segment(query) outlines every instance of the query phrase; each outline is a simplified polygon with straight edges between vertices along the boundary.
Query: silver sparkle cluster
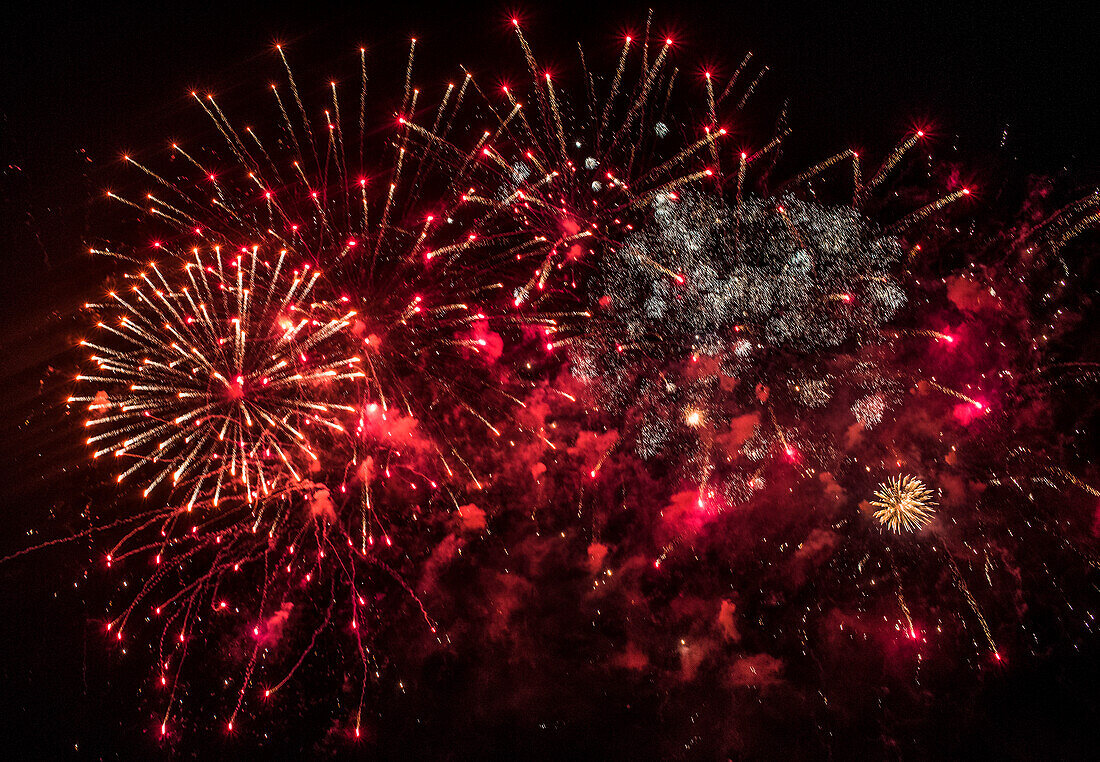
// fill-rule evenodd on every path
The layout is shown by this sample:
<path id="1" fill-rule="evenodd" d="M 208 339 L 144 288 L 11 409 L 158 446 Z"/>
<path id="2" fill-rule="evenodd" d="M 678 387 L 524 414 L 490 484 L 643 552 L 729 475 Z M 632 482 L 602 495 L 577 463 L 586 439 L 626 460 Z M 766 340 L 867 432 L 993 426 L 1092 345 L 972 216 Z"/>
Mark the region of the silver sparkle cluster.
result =
<path id="1" fill-rule="evenodd" d="M 905 303 L 905 294 L 890 275 L 903 253 L 896 239 L 883 235 L 852 207 L 825 206 L 788 197 L 746 200 L 736 212 L 720 198 L 687 192 L 676 198 L 664 194 L 654 202 L 652 222 L 632 234 L 602 268 L 602 292 L 610 297 L 628 342 L 652 337 L 716 354 L 734 341 L 748 341 L 805 353 L 836 345 L 875 329 Z"/>
<path id="2" fill-rule="evenodd" d="M 595 330 L 570 345 L 573 373 L 593 384 L 598 405 L 610 410 L 631 411 L 637 452 L 647 458 L 674 451 L 693 461 L 692 447 L 701 444 L 699 427 L 685 425 L 684 410 L 700 409 L 708 421 L 722 421 L 749 410 L 765 410 L 766 394 L 783 409 L 823 410 L 837 400 L 866 427 L 876 425 L 889 405 L 875 377 L 856 356 L 863 344 L 882 342 L 881 326 L 905 304 L 905 293 L 893 276 L 904 253 L 899 243 L 851 207 L 821 205 L 788 196 L 745 199 L 738 208 L 719 197 L 695 191 L 655 198 L 649 221 L 626 238 L 619 249 L 600 260 L 592 291 Z M 773 437 L 759 430 L 741 452 L 748 460 L 759 461 L 777 446 Z M 716 367 L 717 373 L 699 372 L 693 368 Z"/>

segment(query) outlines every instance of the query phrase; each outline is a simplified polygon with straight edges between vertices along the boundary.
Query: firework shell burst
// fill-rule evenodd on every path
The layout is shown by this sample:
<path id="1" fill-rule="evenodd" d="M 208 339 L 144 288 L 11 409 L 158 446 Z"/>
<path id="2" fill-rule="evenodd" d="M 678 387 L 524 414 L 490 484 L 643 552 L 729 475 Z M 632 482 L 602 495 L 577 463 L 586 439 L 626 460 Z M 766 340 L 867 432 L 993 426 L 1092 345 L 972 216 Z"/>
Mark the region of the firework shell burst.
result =
<path id="1" fill-rule="evenodd" d="M 877 488 L 870 506 L 875 508 L 874 517 L 880 524 L 894 532 L 907 531 L 916 531 L 924 527 L 931 519 L 935 512 L 936 504 L 933 491 L 926 486 L 919 478 L 907 475 L 892 478 Z"/>
<path id="2" fill-rule="evenodd" d="M 655 200 L 653 221 L 625 238 L 621 249 L 603 260 L 593 291 L 594 331 L 569 343 L 575 373 L 598 388 L 596 396 L 605 408 L 622 410 L 640 397 L 647 402 L 638 425 L 636 447 L 647 458 L 704 435 L 707 422 L 761 412 L 773 423 L 770 448 L 789 458 L 794 452 L 787 430 L 830 402 L 838 385 L 859 400 L 880 393 L 884 382 L 860 360 L 859 346 L 882 341 L 881 327 L 907 300 L 893 273 L 904 254 L 900 244 L 849 207 L 830 207 L 785 196 L 775 199 L 748 198 L 736 212 L 714 195 L 688 192 Z M 776 423 L 775 409 L 801 411 L 797 419 Z M 745 450 L 759 460 L 760 441 Z M 666 370 L 655 378 L 651 368 Z M 786 369 L 799 368 L 793 377 Z"/>
<path id="3" fill-rule="evenodd" d="M 316 434 L 326 437 L 347 432 L 340 419 L 355 410 L 336 401 L 340 383 L 363 378 L 359 357 L 344 354 L 348 342 L 343 338 L 356 312 L 318 300 L 320 271 L 292 269 L 284 249 L 270 263 L 257 248 L 226 255 L 216 248 L 204 253 L 195 247 L 192 262 L 170 261 L 164 267 L 151 262 L 146 271 L 131 277 L 134 285 L 120 293 L 111 292 L 108 303 L 88 306 L 99 313 L 100 340 L 81 342 L 91 350 L 96 372 L 81 375 L 77 380 L 100 390 L 90 396 L 75 396 L 69 402 L 89 404 L 88 444 L 95 449 L 92 457 L 111 456 L 122 465 L 117 482 L 132 476 L 143 480 L 145 497 L 163 483 L 184 494 L 186 509 L 209 496 L 215 508 L 224 495 L 240 494 L 251 504 L 279 491 L 287 480 L 299 481 L 317 456 Z"/>

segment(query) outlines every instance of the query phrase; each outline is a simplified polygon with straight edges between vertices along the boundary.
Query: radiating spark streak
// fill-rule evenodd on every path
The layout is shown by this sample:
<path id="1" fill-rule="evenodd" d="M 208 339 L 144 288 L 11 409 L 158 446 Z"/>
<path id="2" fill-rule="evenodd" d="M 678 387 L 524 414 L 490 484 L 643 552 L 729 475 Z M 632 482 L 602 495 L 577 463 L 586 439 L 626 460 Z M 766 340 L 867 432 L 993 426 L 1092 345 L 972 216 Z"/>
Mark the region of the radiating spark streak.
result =
<path id="1" fill-rule="evenodd" d="M 903 231 L 955 201 L 970 195 L 971 191 L 967 188 L 962 188 L 956 191 L 949 193 L 911 213 L 888 227 L 887 232 L 895 233 Z"/>

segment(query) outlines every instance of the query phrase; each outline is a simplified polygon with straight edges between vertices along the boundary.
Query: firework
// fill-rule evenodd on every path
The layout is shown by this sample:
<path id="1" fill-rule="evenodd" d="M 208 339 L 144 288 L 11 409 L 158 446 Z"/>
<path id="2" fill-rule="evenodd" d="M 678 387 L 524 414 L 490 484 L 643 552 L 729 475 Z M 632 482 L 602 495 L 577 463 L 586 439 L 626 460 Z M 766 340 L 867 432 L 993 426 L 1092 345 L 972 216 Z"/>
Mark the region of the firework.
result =
<path id="1" fill-rule="evenodd" d="M 907 475 L 891 478 L 876 489 L 871 505 L 876 508 L 874 518 L 882 525 L 895 532 L 919 530 L 930 521 L 935 511 L 936 505 L 933 492 L 919 478 Z"/>
<path id="2" fill-rule="evenodd" d="M 716 98 L 709 73 L 706 79 L 709 109 L 696 130 L 675 128 L 679 117 L 672 105 L 680 71 L 669 63 L 675 40 L 625 37 L 613 74 L 605 79 L 594 76 L 580 47 L 580 61 L 585 88 L 579 94 L 555 82 L 555 74 L 539 63 L 518 19 L 511 23 L 523 54 L 529 77 L 524 85 L 504 84 L 499 91 L 502 100 L 486 96 L 487 106 L 496 119 L 495 130 L 486 131 L 477 148 L 482 158 L 475 170 L 483 189 L 466 200 L 483 206 L 509 244 L 507 254 L 520 261 L 523 280 L 512 292 L 515 306 L 541 305 L 548 337 L 569 329 L 585 313 L 556 314 L 562 305 L 574 305 L 586 272 L 604 252 L 615 247 L 647 213 L 654 198 L 720 175 L 717 145 L 728 133 L 718 122 L 715 109 L 736 100 L 732 112 L 742 111 L 767 68 L 761 69 L 747 88 L 743 77 L 752 55 L 747 56 Z"/>
<path id="3" fill-rule="evenodd" d="M 343 335 L 356 313 L 317 301 L 318 271 L 292 269 L 285 250 L 275 254 L 269 263 L 257 247 L 226 256 L 216 247 L 210 252 L 194 249 L 192 262 L 169 261 L 167 276 L 156 262 L 131 279 L 135 284 L 121 293 L 111 292 L 107 303 L 93 306 L 102 316 L 97 325 L 103 338 L 81 343 L 92 350 L 96 371 L 78 376 L 79 383 L 99 385 L 94 395 L 71 397 L 69 403 L 87 403 L 91 416 L 86 422 L 94 458 L 109 456 L 122 466 L 116 480 L 143 479 L 145 497 L 165 481 L 175 490 L 185 491 L 187 510 L 210 491 L 215 508 L 224 494 L 242 493 L 249 504 L 279 490 L 288 478 L 296 482 L 317 457 L 315 436 L 347 433 L 338 416 L 355 410 L 333 401 L 341 381 L 363 378 L 359 356 L 348 356 Z"/>
<path id="4" fill-rule="evenodd" d="M 968 192 L 949 193 L 892 224 L 879 223 L 868 208 L 872 192 L 924 134 L 918 131 L 898 144 L 867 184 L 854 172 L 854 190 L 845 203 L 822 201 L 820 190 L 802 195 L 825 171 L 845 160 L 859 166 L 855 152 L 843 152 L 797 175 L 774 192 L 749 189 L 749 166 L 771 169 L 761 158 L 776 150 L 787 133 L 782 129 L 756 153 L 741 152 L 737 178 L 654 191 L 637 207 L 631 225 L 590 259 L 586 286 L 589 321 L 571 324 L 558 344 L 566 348 L 574 374 L 590 388 L 592 407 L 625 422 L 630 442 L 640 456 L 673 465 L 676 477 L 694 485 L 717 516 L 728 505 L 746 502 L 763 484 L 764 473 L 775 465 L 792 466 L 807 477 L 836 470 L 847 456 L 842 442 L 851 435 L 836 430 L 837 410 L 845 409 L 848 422 L 869 431 L 897 410 L 907 389 L 933 389 L 966 402 L 980 415 L 985 404 L 969 394 L 913 374 L 904 359 L 908 338 L 953 342 L 956 338 L 937 331 L 891 328 L 909 301 L 912 226 Z"/>
<path id="5" fill-rule="evenodd" d="M 772 444 L 747 443 L 743 453 L 756 460 L 770 449 L 789 460 L 798 420 L 780 420 L 774 410 L 802 409 L 801 418 L 831 402 L 839 386 L 849 395 L 863 388 L 868 395 L 879 391 L 881 380 L 865 370 L 858 354 L 862 345 L 881 341 L 880 327 L 905 304 L 905 295 L 892 273 L 904 253 L 896 239 L 882 234 L 850 208 L 832 208 L 791 198 L 745 200 L 738 215 L 713 196 L 689 192 L 656 201 L 653 221 L 626 238 L 621 249 L 607 259 L 593 289 L 594 330 L 569 344 L 575 374 L 599 387 L 598 399 L 605 409 L 620 410 L 643 398 L 636 447 L 646 458 L 706 434 L 703 420 L 718 422 L 752 412 L 773 425 L 757 427 Z M 698 431 L 693 437 L 675 424 L 677 420 Z M 792 366 L 801 369 L 793 377 L 782 370 Z M 663 370 L 656 378 L 647 368 Z"/>

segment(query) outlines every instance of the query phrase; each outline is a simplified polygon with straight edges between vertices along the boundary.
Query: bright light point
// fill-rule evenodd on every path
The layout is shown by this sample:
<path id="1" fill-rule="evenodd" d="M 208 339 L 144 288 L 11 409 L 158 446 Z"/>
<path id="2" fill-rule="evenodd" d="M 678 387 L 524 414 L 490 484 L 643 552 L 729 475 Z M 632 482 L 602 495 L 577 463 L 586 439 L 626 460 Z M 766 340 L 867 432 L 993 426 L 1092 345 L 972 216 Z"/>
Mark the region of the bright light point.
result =
<path id="1" fill-rule="evenodd" d="M 971 192 L 969 188 L 963 188 L 961 192 L 962 192 L 963 195 L 970 195 Z"/>

